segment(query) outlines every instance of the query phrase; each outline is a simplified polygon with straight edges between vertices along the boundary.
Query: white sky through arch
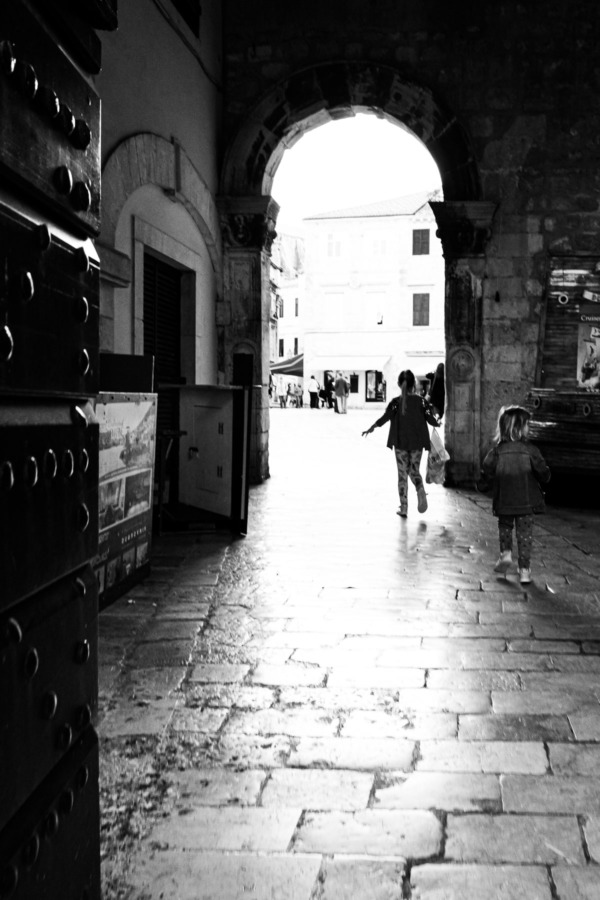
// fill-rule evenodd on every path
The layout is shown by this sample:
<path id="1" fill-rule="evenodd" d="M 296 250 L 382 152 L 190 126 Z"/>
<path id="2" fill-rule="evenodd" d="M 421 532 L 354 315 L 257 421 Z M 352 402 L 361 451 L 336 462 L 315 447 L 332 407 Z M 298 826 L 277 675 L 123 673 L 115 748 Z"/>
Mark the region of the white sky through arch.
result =
<path id="1" fill-rule="evenodd" d="M 423 190 L 441 189 L 441 179 L 434 160 L 421 142 L 405 130 L 373 115 L 358 114 L 354 117 L 333 121 L 305 134 L 293 147 L 285 152 L 274 179 L 272 195 L 281 208 L 277 223 L 278 232 L 299 233 L 302 218 L 315 214 L 407 195 Z"/>

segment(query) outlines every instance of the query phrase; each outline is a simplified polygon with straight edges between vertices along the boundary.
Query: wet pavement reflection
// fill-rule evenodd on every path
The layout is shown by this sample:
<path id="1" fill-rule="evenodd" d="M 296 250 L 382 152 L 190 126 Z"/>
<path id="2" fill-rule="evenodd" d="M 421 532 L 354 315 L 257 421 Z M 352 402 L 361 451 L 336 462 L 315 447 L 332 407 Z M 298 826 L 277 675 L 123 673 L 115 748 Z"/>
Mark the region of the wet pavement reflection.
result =
<path id="1" fill-rule="evenodd" d="M 420 515 L 412 486 L 407 520 L 397 517 L 396 460 L 385 446 L 386 428 L 360 437 L 379 413 L 350 409 L 347 416 L 306 409 L 271 409 L 271 478 L 251 491 L 249 535 L 237 539 L 217 531 L 163 536 L 155 545 L 151 576 L 100 615 L 100 714 L 104 897 L 193 900 L 364 900 L 455 900 L 596 900 L 600 895 L 600 620 L 600 514 L 593 510 L 552 508 L 535 522 L 531 585 L 519 585 L 515 567 L 506 578 L 493 573 L 499 543 L 488 494 L 427 485 L 429 509 Z"/>

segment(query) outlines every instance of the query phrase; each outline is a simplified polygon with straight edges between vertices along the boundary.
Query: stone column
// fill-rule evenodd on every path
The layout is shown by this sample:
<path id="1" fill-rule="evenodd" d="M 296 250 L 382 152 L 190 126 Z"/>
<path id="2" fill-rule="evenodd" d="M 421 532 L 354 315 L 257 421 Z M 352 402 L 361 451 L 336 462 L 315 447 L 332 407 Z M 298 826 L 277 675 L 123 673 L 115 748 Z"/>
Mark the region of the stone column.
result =
<path id="1" fill-rule="evenodd" d="M 447 466 L 447 479 L 449 484 L 464 485 L 472 484 L 479 477 L 481 446 L 481 391 L 482 369 L 481 342 L 482 314 L 482 289 L 485 266 L 485 248 L 491 235 L 492 220 L 496 210 L 496 204 L 484 201 L 431 201 L 431 206 L 436 219 L 446 265 L 445 329 L 446 351 L 445 383 L 446 389 L 445 438 L 451 459 Z"/>
<path id="2" fill-rule="evenodd" d="M 223 237 L 224 267 L 223 298 L 218 307 L 218 324 L 220 357 L 219 368 L 223 371 L 226 385 L 233 383 L 234 357 L 240 354 L 252 354 L 253 411 L 249 469 L 250 483 L 257 484 L 269 477 L 268 450 L 269 416 L 269 401 L 268 394 L 270 351 L 269 341 L 270 301 L 270 255 L 272 243 L 276 235 L 275 227 L 279 206 L 272 198 L 264 196 L 251 197 L 227 197 L 219 199 L 219 207 Z"/>

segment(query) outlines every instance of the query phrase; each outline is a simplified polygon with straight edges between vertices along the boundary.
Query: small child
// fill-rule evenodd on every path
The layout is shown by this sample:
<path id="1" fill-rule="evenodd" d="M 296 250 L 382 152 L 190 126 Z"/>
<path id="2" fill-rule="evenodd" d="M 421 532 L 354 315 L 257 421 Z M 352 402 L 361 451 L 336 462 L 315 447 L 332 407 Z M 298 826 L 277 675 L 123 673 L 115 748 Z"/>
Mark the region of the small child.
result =
<path id="1" fill-rule="evenodd" d="M 505 574 L 512 563 L 512 532 L 514 523 L 518 552 L 518 564 L 520 584 L 531 583 L 531 554 L 534 514 L 543 513 L 545 508 L 544 497 L 538 483 L 547 483 L 550 478 L 550 470 L 538 449 L 527 440 L 529 427 L 530 413 L 523 407 L 513 405 L 500 408 L 494 446 L 487 454 L 483 462 L 483 472 L 494 479 L 493 500 L 493 512 L 498 518 L 500 556 L 493 571 Z"/>

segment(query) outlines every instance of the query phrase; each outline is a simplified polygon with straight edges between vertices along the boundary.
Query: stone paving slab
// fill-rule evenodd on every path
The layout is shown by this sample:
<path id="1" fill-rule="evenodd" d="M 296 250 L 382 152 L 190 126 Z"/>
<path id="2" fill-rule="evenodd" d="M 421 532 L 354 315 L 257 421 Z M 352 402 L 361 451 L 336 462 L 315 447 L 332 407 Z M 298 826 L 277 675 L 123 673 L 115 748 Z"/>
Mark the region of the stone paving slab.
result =
<path id="1" fill-rule="evenodd" d="M 574 740 L 573 732 L 566 716 L 540 715 L 501 715 L 496 714 L 485 716 L 460 715 L 459 723 L 459 739 L 467 741 L 475 741 L 479 740 L 490 741 L 499 740 L 518 741 L 565 741 Z"/>
<path id="2" fill-rule="evenodd" d="M 435 689 L 429 686 L 425 689 L 400 689 L 395 696 L 397 707 L 403 711 L 426 712 L 426 711 L 437 712 L 484 714 L 490 712 L 492 707 L 490 695 L 488 692 L 472 690 L 457 690 Z"/>
<path id="3" fill-rule="evenodd" d="M 344 737 L 393 737 L 406 739 L 421 740 L 434 737 L 443 738 L 448 738 L 456 736 L 458 728 L 456 715 L 447 713 L 431 714 L 392 714 L 384 712 L 374 712 L 359 710 L 353 710 L 345 717 L 341 732 Z"/>
<path id="4" fill-rule="evenodd" d="M 298 705 L 302 705 L 308 708 L 315 708 L 340 711 L 353 709 L 374 710 L 392 709 L 398 706 L 401 690 L 396 690 L 392 688 L 354 688 L 350 687 L 338 688 L 330 686 L 330 676 L 327 676 L 327 686 L 317 687 L 277 686 L 278 706 L 282 708 Z"/>
<path id="5" fill-rule="evenodd" d="M 184 707 L 179 704 L 174 710 L 170 721 L 171 729 L 176 732 L 211 734 L 217 734 L 229 717 L 229 710 L 220 708 L 198 709 Z"/>
<path id="6" fill-rule="evenodd" d="M 324 857 L 320 877 L 321 887 L 320 900 L 393 900 L 401 900 L 403 894 L 404 862 L 400 860 L 378 860 L 336 856 L 334 858 Z"/>
<path id="7" fill-rule="evenodd" d="M 470 742 L 455 740 L 420 741 L 419 748 L 419 755 L 416 765 L 416 771 L 502 773 L 543 774 L 548 771 L 548 762 L 543 742 L 477 741 Z"/>
<path id="8" fill-rule="evenodd" d="M 569 721 L 575 736 L 578 741 L 600 741 L 600 711 L 597 703 L 594 706 L 590 705 L 583 710 L 569 713 Z"/>
<path id="9" fill-rule="evenodd" d="M 128 664 L 136 668 L 167 667 L 187 666 L 191 660 L 192 651 L 194 643 L 194 636 L 184 640 L 154 641 L 136 644 L 127 657 Z"/>
<path id="10" fill-rule="evenodd" d="M 449 815 L 447 823 L 447 837 L 444 857 L 449 861 L 466 862 L 476 862 L 480 864 L 516 863 L 585 865 L 586 861 L 579 824 L 575 816 L 549 816 L 481 815 L 476 814 L 465 816 Z"/>
<path id="11" fill-rule="evenodd" d="M 596 696 L 600 695 L 600 672 L 594 673 L 581 673 L 573 672 L 553 671 L 544 673 L 522 673 L 519 679 L 521 688 L 525 691 L 552 691 L 561 690 L 565 692 L 572 691 L 576 693 L 582 690 Z"/>
<path id="12" fill-rule="evenodd" d="M 289 630 L 289 619 L 283 628 L 265 638 L 260 636 L 254 638 L 249 642 L 249 646 L 256 646 L 260 648 L 288 648 L 293 649 L 306 647 L 310 648 L 321 647 L 340 647 L 345 638 L 345 634 L 338 631 L 333 631 L 324 633 L 317 630 L 313 631 Z"/>
<path id="13" fill-rule="evenodd" d="M 328 673 L 324 669 L 313 667 L 305 667 L 291 662 L 280 666 L 273 665 L 259 664 L 253 671 L 250 677 L 250 683 L 257 685 L 274 685 L 281 686 L 286 685 L 309 686 L 317 687 L 324 684 Z"/>
<path id="14" fill-rule="evenodd" d="M 502 691 L 521 690 L 523 685 L 525 676 L 518 672 L 512 672 L 493 670 L 480 670 L 473 669 L 456 671 L 448 670 L 432 670 L 427 673 L 427 687 L 433 689 L 445 689 L 451 691 Z"/>
<path id="15" fill-rule="evenodd" d="M 516 812 L 562 814 L 600 814 L 600 782 L 581 776 L 547 776 L 503 775 L 501 779 L 501 786 L 504 809 L 509 812 Z"/>
<path id="16" fill-rule="evenodd" d="M 582 687 L 577 690 L 563 691 L 559 689 L 552 689 L 530 690 L 519 692 L 492 692 L 492 703 L 494 712 L 500 715 L 563 715 L 575 712 L 580 712 L 587 707 L 598 707 L 598 701 L 593 692 Z M 597 709 L 592 710 L 597 714 Z"/>
<path id="17" fill-rule="evenodd" d="M 557 626 L 547 637 L 556 639 L 544 639 L 535 632 L 535 639 L 524 640 L 522 639 L 511 639 L 508 643 L 508 648 L 510 652 L 521 653 L 544 653 L 549 655 L 562 653 L 579 655 L 581 651 L 579 644 L 573 641 L 571 632 L 565 634 L 565 629 Z"/>
<path id="18" fill-rule="evenodd" d="M 354 813 L 338 812 L 307 813 L 300 824 L 292 846 L 295 852 L 311 852 L 330 854 L 348 853 L 423 859 L 436 857 L 441 850 L 443 834 L 441 823 L 432 812 L 412 810 L 367 810 Z"/>
<path id="19" fill-rule="evenodd" d="M 311 810 L 348 810 L 367 809 L 374 781 L 373 774 L 339 769 L 298 769 L 290 768 L 276 770 L 272 772 L 262 792 L 261 803 L 263 808 L 296 807 Z"/>
<path id="20" fill-rule="evenodd" d="M 391 776 L 383 776 L 375 791 L 374 806 L 383 809 L 431 809 L 448 811 L 501 810 L 501 798 L 499 776 L 492 774 L 466 773 L 443 773 L 419 771 L 395 779 Z"/>
<path id="21" fill-rule="evenodd" d="M 585 837 L 588 852 L 591 862 L 597 865 L 600 864 L 600 816 L 590 816 L 585 818 L 583 825 L 583 830 Z"/>
<path id="22" fill-rule="evenodd" d="M 415 741 L 392 738 L 359 738 L 335 737 L 333 738 L 302 738 L 296 742 L 288 761 L 289 766 L 327 768 L 340 768 L 372 771 L 385 770 L 408 771 L 413 767 L 416 748 Z"/>
<path id="23" fill-rule="evenodd" d="M 267 709 L 275 705 L 277 698 L 277 691 L 272 688 L 248 686 L 239 683 L 221 682 L 216 681 L 207 683 L 190 681 L 185 687 L 185 693 L 186 705 L 190 707 L 223 707 L 228 709 L 249 710 Z"/>
<path id="24" fill-rule="evenodd" d="M 270 709 L 255 711 L 235 711 L 227 723 L 227 732 L 237 732 L 245 735 L 260 734 L 266 735 L 275 734 L 286 734 L 299 737 L 308 736 L 332 736 L 337 733 L 340 725 L 339 715 L 329 715 L 327 711 L 296 709 L 279 710 Z"/>
<path id="25" fill-rule="evenodd" d="M 597 777 L 600 767 L 600 745 L 588 744 L 568 744 L 552 743 L 548 745 L 550 767 L 556 775 L 576 775 Z"/>
<path id="26" fill-rule="evenodd" d="M 556 671 L 566 673 L 575 673 L 597 675 L 600 671 L 600 656 L 582 655 L 577 656 L 565 655 L 560 656 L 556 655 L 553 660 L 553 667 Z"/>
<path id="27" fill-rule="evenodd" d="M 242 682 L 250 672 L 251 667 L 247 664 L 208 664 L 194 665 L 189 671 L 188 680 L 191 683 L 197 682 L 202 683 L 230 684 L 235 683 Z"/>
<path id="28" fill-rule="evenodd" d="M 281 855 L 263 856 L 247 853 L 220 853 L 211 851 L 193 852 L 177 850 L 156 850 L 137 859 L 132 878 L 139 896 L 147 900 L 212 900 L 222 897 L 226 900 L 262 900 L 267 897 L 279 900 L 309 900 L 318 881 L 321 864 L 321 856 Z"/>
<path id="29" fill-rule="evenodd" d="M 101 735 L 110 738 L 139 736 L 146 735 L 160 735 L 165 733 L 179 704 L 183 703 L 182 699 L 165 698 L 167 699 L 154 700 L 151 704 L 135 702 L 127 703 L 123 702 L 118 707 L 103 714 L 100 724 Z"/>
<path id="30" fill-rule="evenodd" d="M 552 875 L 559 900 L 596 900 L 600 895 L 600 868 L 591 866 L 584 868 L 569 868 L 560 866 L 552 868 Z"/>
<path id="31" fill-rule="evenodd" d="M 291 843 L 301 816 L 301 808 L 264 809 L 250 806 L 246 807 L 223 806 L 219 807 L 205 807 L 191 806 L 183 816 L 177 812 L 162 819 L 153 829 L 148 839 L 151 844 L 156 844 L 165 849 L 210 850 L 234 850 L 247 852 L 264 851 L 286 851 Z"/>
<path id="32" fill-rule="evenodd" d="M 399 688 L 422 687 L 425 683 L 425 668 L 395 667 L 388 667 L 384 668 L 366 665 L 356 666 L 330 664 L 332 668 L 328 678 L 327 685 L 332 688 L 349 687 L 382 688 Z"/>
<path id="33" fill-rule="evenodd" d="M 412 900 L 555 900 L 545 868 L 532 866 L 440 865 L 426 865 L 414 866 L 411 871 Z M 576 900 L 576 897 L 564 897 L 560 895 L 560 900 Z"/>
<path id="34" fill-rule="evenodd" d="M 232 732 L 222 732 L 213 734 L 183 733 L 189 748 L 188 752 L 197 766 L 213 766 L 234 767 L 240 770 L 248 769 L 277 768 L 285 765 L 292 751 L 295 741 L 290 735 L 281 734 L 265 735 L 250 735 Z"/>
<path id="35" fill-rule="evenodd" d="M 170 792 L 176 796 L 175 804 L 180 814 L 191 806 L 214 806 L 229 805 L 252 806 L 257 805 L 264 784 L 268 776 L 264 770 L 235 771 L 219 768 L 194 768 L 181 771 L 177 770 L 169 776 Z"/>

